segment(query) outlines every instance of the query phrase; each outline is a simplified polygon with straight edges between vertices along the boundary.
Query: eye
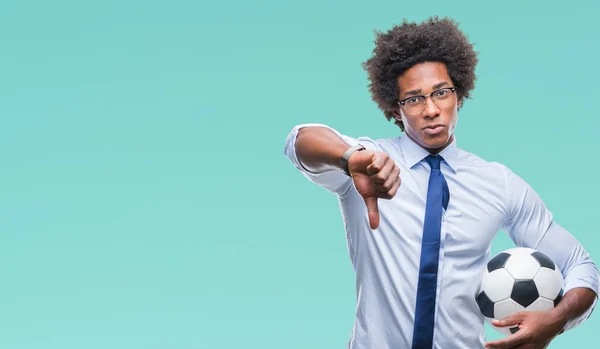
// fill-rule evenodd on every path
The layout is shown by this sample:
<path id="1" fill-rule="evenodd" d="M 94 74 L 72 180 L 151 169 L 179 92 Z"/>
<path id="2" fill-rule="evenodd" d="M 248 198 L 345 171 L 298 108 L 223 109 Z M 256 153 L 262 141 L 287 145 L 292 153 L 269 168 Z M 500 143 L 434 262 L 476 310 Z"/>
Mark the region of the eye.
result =
<path id="1" fill-rule="evenodd" d="M 421 96 L 415 96 L 410 98 L 405 101 L 405 104 L 410 105 L 417 105 L 423 102 L 423 97 Z"/>
<path id="2" fill-rule="evenodd" d="M 434 97 L 439 98 L 444 98 L 448 96 L 449 92 L 449 90 L 447 89 L 441 89 L 443 90 L 439 90 L 434 93 Z"/>
<path id="3" fill-rule="evenodd" d="M 452 91 L 448 88 L 444 88 L 446 89 L 437 90 L 439 91 L 434 92 L 433 97 L 434 98 L 439 100 L 448 98 L 449 95 L 450 97 L 450 91 Z"/>

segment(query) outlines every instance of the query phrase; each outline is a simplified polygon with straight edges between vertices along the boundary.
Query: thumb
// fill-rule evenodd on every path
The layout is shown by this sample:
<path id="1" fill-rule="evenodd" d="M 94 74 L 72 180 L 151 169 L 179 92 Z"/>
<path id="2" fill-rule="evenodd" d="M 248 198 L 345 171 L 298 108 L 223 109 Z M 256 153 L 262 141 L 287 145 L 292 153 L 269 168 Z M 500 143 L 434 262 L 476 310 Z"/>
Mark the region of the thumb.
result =
<path id="1" fill-rule="evenodd" d="M 364 200 L 367 207 L 370 225 L 371 229 L 376 229 L 379 225 L 379 220 L 380 220 L 378 208 L 377 197 L 365 197 Z"/>
<path id="2" fill-rule="evenodd" d="M 501 319 L 492 321 L 492 324 L 497 327 L 503 327 L 512 326 L 520 324 L 523 319 L 522 314 L 520 313 L 516 313 Z"/>

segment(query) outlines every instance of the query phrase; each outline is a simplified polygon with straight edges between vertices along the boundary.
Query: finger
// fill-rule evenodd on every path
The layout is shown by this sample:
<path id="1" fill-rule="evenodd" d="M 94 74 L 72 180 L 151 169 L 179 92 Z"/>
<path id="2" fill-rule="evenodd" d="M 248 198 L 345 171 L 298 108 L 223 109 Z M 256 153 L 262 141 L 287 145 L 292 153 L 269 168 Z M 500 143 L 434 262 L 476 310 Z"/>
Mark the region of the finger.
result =
<path id="1" fill-rule="evenodd" d="M 524 313 L 520 312 L 513 314 L 504 318 L 496 320 L 492 320 L 492 324 L 497 327 L 504 327 L 517 325 L 521 323 L 523 321 L 524 317 Z"/>
<path id="2" fill-rule="evenodd" d="M 511 347 L 510 349 L 530 349 L 534 348 L 536 349 L 540 349 L 540 348 L 538 348 L 529 344 L 530 343 L 525 343 L 527 344 L 522 344 Z M 542 347 L 541 349 L 544 349 Z"/>
<path id="3" fill-rule="evenodd" d="M 395 181 L 393 186 L 389 193 L 391 197 L 394 197 L 396 194 L 398 190 L 401 185 L 401 181 L 402 183 L 400 176 L 398 176 L 397 178 L 396 176 L 396 181 Z"/>
<path id="4" fill-rule="evenodd" d="M 384 192 L 378 194 L 378 197 L 385 199 L 391 199 L 396 195 L 397 191 L 401 184 L 401 182 L 400 178 L 398 178 L 393 185 L 393 187 L 387 192 L 382 193 Z"/>
<path id="5" fill-rule="evenodd" d="M 389 174 L 384 182 L 380 184 L 375 184 L 374 188 L 378 191 L 383 192 L 389 192 L 395 183 L 399 176 L 400 172 L 400 169 L 392 162 L 392 164 L 390 168 Z"/>
<path id="6" fill-rule="evenodd" d="M 388 180 L 395 166 L 395 162 L 390 158 L 388 157 L 385 161 L 383 167 L 376 173 L 370 176 L 372 183 L 382 185 Z"/>
<path id="7" fill-rule="evenodd" d="M 377 201 L 377 197 L 366 197 L 368 198 L 364 198 L 365 203 L 367 207 L 369 220 L 371 229 L 376 229 L 379 225 L 379 214 Z"/>
<path id="8" fill-rule="evenodd" d="M 372 175 L 379 172 L 383 168 L 388 157 L 387 154 L 383 153 L 374 153 L 376 154 L 373 154 L 371 165 L 367 166 L 367 174 Z"/>
<path id="9" fill-rule="evenodd" d="M 520 345 L 525 343 L 529 338 L 527 334 L 523 331 L 518 331 L 517 333 L 502 339 L 486 343 L 485 348 L 490 349 L 517 349 Z"/>
<path id="10" fill-rule="evenodd" d="M 401 181 L 399 176 L 392 173 L 392 176 L 390 177 L 389 184 L 387 183 L 380 185 L 376 185 L 374 186 L 377 196 L 383 199 L 389 199 L 393 198 L 397 191 L 400 186 Z"/>

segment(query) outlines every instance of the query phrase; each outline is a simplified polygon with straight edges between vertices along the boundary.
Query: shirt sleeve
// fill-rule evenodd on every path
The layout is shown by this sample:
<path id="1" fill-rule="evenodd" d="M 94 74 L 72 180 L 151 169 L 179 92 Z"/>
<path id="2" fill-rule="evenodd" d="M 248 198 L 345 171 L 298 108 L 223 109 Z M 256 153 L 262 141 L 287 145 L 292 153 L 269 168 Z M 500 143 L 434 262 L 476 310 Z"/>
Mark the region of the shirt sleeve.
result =
<path id="1" fill-rule="evenodd" d="M 336 130 L 324 124 L 311 123 L 296 125 L 287 136 L 284 150 L 284 154 L 304 176 L 314 183 L 324 188 L 333 193 L 340 195 L 346 192 L 352 184 L 352 180 L 340 169 L 330 169 L 318 172 L 314 172 L 310 171 L 302 165 L 297 156 L 296 149 L 296 141 L 299 130 L 306 127 L 324 127 L 330 129 L 349 145 L 353 146 L 359 143 L 369 150 L 382 151 L 381 147 L 373 140 L 367 137 L 363 137 L 355 138 L 342 134 Z"/>
<path id="2" fill-rule="evenodd" d="M 599 279 L 598 268 L 588 253 L 577 239 L 569 232 L 554 221 L 552 214 L 547 208 L 539 196 L 528 183 L 505 167 L 506 179 L 506 217 L 504 229 L 517 246 L 532 248 L 544 253 L 554 261 L 560 269 L 565 281 L 564 288 L 564 294 L 572 289 L 581 287 L 590 289 L 598 295 Z M 579 317 L 567 324 L 566 330 L 576 327 L 590 316 L 596 304 L 598 297 L 596 296 L 593 305 Z"/>

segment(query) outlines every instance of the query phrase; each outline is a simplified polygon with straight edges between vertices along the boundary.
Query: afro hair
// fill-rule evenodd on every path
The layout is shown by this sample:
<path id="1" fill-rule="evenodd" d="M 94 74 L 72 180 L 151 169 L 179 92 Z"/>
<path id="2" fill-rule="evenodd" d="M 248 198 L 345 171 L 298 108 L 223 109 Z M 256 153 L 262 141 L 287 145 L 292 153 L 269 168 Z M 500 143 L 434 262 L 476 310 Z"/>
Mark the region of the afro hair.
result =
<path id="1" fill-rule="evenodd" d="M 363 68 L 367 71 L 369 80 L 369 90 L 373 99 L 389 121 L 394 118 L 393 110 L 397 110 L 399 94 L 397 80 L 402 73 L 417 64 L 425 62 L 439 62 L 445 64 L 451 79 L 457 90 L 457 95 L 463 99 L 468 98 L 475 84 L 475 68 L 478 61 L 477 54 L 465 34 L 458 28 L 458 24 L 454 20 L 447 18 L 440 19 L 436 15 L 421 23 L 409 22 L 405 19 L 401 25 L 397 25 L 385 33 L 376 32 L 375 47 L 371 57 L 363 63 Z M 394 121 L 404 132 L 404 126 L 400 120 Z"/>

